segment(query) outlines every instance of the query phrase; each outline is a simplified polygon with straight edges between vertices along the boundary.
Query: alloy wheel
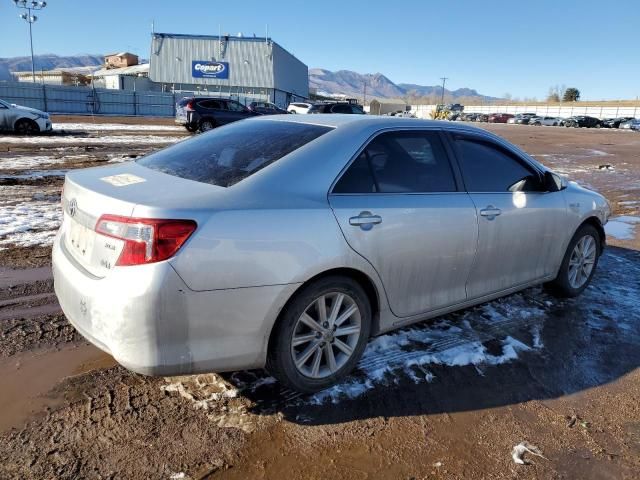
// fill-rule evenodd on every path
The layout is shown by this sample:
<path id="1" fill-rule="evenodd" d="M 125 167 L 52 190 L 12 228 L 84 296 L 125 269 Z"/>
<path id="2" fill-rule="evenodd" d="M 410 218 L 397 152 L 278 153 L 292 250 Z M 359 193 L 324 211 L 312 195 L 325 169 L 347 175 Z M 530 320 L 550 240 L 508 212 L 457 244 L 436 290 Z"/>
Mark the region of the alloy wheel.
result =
<path id="1" fill-rule="evenodd" d="M 569 283 L 573 289 L 580 289 L 588 280 L 593 270 L 595 264 L 597 252 L 596 251 L 596 243 L 594 239 L 591 235 L 585 235 L 577 242 L 573 250 L 569 261 L 568 276 Z"/>
<path id="2" fill-rule="evenodd" d="M 304 376 L 316 379 L 322 379 L 334 374 L 344 366 L 352 356 L 356 348 L 361 332 L 361 313 L 355 300 L 347 294 L 340 292 L 331 292 L 319 296 L 308 306 L 296 322 L 291 342 L 291 353 L 296 369 Z"/>

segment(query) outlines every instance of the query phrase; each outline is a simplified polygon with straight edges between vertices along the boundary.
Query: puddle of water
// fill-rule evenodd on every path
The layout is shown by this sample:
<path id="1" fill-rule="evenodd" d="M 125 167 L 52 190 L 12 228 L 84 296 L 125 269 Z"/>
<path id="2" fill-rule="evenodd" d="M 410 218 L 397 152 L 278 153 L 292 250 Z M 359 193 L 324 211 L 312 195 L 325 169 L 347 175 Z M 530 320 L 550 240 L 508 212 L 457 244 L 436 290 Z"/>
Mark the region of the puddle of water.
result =
<path id="1" fill-rule="evenodd" d="M 115 359 L 91 345 L 83 345 L 76 347 L 69 347 L 56 351 L 36 352 L 28 352 L 0 360 L 0 378 L 2 378 L 2 394 L 0 398 L 0 432 L 20 427 L 33 415 L 44 411 L 46 407 L 54 408 L 62 404 L 64 399 L 59 396 L 48 395 L 50 391 L 61 381 L 66 377 L 80 374 L 100 368 L 107 368 L 115 365 Z"/>

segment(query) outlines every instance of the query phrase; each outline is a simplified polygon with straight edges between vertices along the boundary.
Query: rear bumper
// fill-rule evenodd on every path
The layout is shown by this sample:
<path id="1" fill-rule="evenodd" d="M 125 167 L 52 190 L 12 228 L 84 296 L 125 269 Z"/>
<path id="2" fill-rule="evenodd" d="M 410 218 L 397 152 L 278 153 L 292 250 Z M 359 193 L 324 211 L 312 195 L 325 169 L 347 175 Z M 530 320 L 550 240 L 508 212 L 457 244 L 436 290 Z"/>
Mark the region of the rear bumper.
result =
<path id="1" fill-rule="evenodd" d="M 68 255 L 58 235 L 53 246 L 53 270 L 55 291 L 66 317 L 85 338 L 129 369 L 146 375 L 173 375 L 263 367 L 266 360 L 266 352 L 269 334 L 280 310 L 298 285 L 285 285 L 198 292 L 189 289 L 168 262 L 132 267 L 115 267 L 107 277 L 101 279 L 91 276 Z"/>

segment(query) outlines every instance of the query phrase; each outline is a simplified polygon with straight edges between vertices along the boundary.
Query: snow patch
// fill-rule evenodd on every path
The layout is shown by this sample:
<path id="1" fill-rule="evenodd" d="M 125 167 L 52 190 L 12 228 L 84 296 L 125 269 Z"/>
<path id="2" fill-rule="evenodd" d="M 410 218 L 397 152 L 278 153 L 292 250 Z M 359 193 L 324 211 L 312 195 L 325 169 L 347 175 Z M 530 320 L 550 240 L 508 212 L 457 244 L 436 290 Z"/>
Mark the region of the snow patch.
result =
<path id="1" fill-rule="evenodd" d="M 516 296 L 509 302 L 487 304 L 468 312 L 455 323 L 447 317 L 432 325 L 419 325 L 377 337 L 370 341 L 358 366 L 359 371 L 349 380 L 311 396 L 308 401 L 312 404 L 337 403 L 344 399 L 355 399 L 379 384 L 399 381 L 401 372 L 416 383 L 433 381 L 435 377 L 427 367 L 432 364 L 451 367 L 474 366 L 478 368 L 491 365 L 500 365 L 517 359 L 520 353 L 542 348 L 541 333 L 545 312 L 539 307 L 527 305 L 523 298 Z M 532 341 L 530 346 L 510 334 L 514 326 L 527 328 Z M 489 340 L 497 341 L 499 353 L 491 353 L 484 344 Z"/>
<path id="2" fill-rule="evenodd" d="M 53 164 L 63 163 L 66 159 L 62 158 L 58 158 L 47 156 L 22 156 L 18 157 L 13 157 L 0 159 L 0 170 L 7 170 L 30 169 Z"/>
<path id="3" fill-rule="evenodd" d="M 630 216 L 621 216 L 610 219 L 605 226 L 605 232 L 612 237 L 619 240 L 631 240 L 635 238 L 635 228 L 640 222 L 640 217 Z"/>
<path id="4" fill-rule="evenodd" d="M 131 131 L 185 131 L 184 127 L 179 126 L 161 125 L 126 124 L 114 124 L 86 123 L 53 123 L 52 127 L 55 130 L 59 130 L 100 131 L 116 131 L 120 130 Z"/>
<path id="5" fill-rule="evenodd" d="M 0 205 L 0 247 L 6 247 L 11 245 L 27 247 L 27 246 L 46 245 L 52 244 L 56 230 L 60 227 L 62 213 L 59 201 L 53 202 L 45 199 L 39 200 L 34 199 L 30 201 L 21 201 L 15 204 Z"/>
<path id="6" fill-rule="evenodd" d="M 189 137 L 164 136 L 148 135 L 115 135 L 88 137 L 80 137 L 69 135 L 67 136 L 50 136 L 28 137 L 9 137 L 3 138 L 3 143 L 22 144 L 63 144 L 67 145 L 90 144 L 156 144 L 161 145 L 174 143 Z"/>

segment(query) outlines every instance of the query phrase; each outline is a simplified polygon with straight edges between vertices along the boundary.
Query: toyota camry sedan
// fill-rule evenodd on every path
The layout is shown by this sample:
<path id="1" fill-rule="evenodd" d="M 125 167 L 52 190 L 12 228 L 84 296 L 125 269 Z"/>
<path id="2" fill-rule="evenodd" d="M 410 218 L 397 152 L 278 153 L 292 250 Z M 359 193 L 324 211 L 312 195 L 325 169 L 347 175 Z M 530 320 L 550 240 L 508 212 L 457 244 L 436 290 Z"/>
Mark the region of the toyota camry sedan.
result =
<path id="1" fill-rule="evenodd" d="M 485 131 L 456 123 L 350 115 L 256 117 L 227 125 L 129 163 L 68 172 L 62 197 L 64 220 L 55 240 L 53 255 L 55 290 L 65 314 L 82 335 L 131 370 L 149 375 L 171 375 L 265 367 L 286 386 L 311 393 L 336 383 L 354 368 L 371 336 L 493 299 L 541 283 L 560 296 L 577 296 L 589 285 L 605 242 L 603 227 L 611 211 L 603 196 L 563 179 L 502 138 Z"/>

